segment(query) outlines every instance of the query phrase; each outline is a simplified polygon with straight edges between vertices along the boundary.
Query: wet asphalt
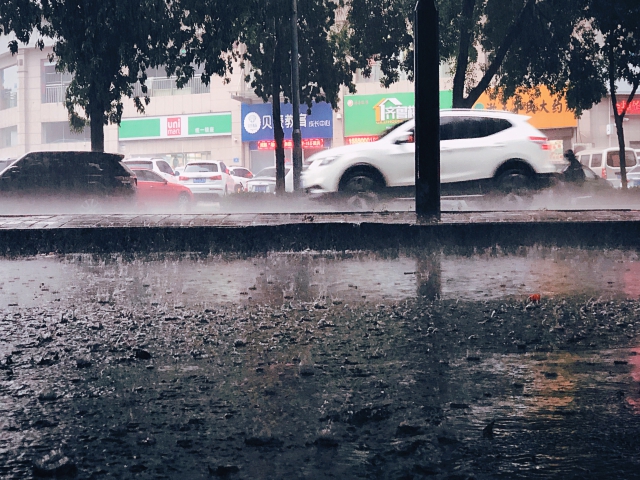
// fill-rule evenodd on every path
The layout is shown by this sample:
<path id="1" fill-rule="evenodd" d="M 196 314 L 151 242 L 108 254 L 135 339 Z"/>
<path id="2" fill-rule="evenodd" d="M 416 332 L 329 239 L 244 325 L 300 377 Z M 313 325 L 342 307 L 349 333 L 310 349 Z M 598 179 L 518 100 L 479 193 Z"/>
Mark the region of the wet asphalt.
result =
<path id="1" fill-rule="evenodd" d="M 499 478 L 640 478 L 637 438 L 640 431 L 640 260 L 634 248 L 537 247 L 508 251 L 489 249 L 462 254 L 415 249 L 378 252 L 297 252 L 215 255 L 208 253 L 54 254 L 0 258 L 0 464 L 0 477 L 14 479 L 56 476 L 70 478 L 229 478 L 233 479 L 346 478 L 442 479 Z"/>

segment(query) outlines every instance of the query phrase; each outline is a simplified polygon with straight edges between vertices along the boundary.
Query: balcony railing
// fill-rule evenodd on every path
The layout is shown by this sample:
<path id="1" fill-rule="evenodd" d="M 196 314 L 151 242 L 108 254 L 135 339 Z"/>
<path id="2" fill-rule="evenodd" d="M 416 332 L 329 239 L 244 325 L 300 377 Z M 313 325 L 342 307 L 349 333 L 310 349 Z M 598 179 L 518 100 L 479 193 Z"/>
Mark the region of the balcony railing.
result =
<path id="1" fill-rule="evenodd" d="M 204 84 L 199 76 L 190 79 L 180 90 L 176 85 L 176 77 L 164 78 L 151 78 L 147 80 L 147 95 L 151 97 L 181 95 L 210 93 L 210 86 Z M 133 88 L 133 92 L 134 96 L 144 96 L 140 84 L 136 83 Z"/>
<path id="2" fill-rule="evenodd" d="M 55 85 L 46 85 L 42 103 L 62 103 L 65 98 L 66 91 L 68 84 L 57 84 Z"/>
<path id="3" fill-rule="evenodd" d="M 17 98 L 18 96 L 16 91 L 8 90 L 0 90 L 0 110 L 3 110 L 15 107 L 17 106 Z"/>

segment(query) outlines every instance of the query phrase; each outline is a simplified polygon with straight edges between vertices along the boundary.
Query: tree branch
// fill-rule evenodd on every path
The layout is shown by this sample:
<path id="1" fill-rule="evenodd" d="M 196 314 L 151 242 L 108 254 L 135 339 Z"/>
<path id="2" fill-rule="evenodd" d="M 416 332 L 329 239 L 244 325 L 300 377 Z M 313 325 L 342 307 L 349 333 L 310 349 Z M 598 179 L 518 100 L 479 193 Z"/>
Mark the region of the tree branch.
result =
<path id="1" fill-rule="evenodd" d="M 466 74 L 469 62 L 469 48 L 471 43 L 472 27 L 472 17 L 476 2 L 476 0 L 463 0 L 460 22 L 460 35 L 459 48 L 456 63 L 456 70 L 453 82 L 452 97 L 453 95 L 453 107 L 455 108 L 462 104 L 464 100 L 464 89 Z"/>
<path id="2" fill-rule="evenodd" d="M 489 67 L 485 72 L 482 78 L 477 85 L 470 91 L 468 96 L 463 101 L 464 107 L 471 108 L 477 100 L 486 90 L 489 86 L 491 81 L 500 68 L 509 50 L 519 35 L 522 28 L 526 13 L 535 5 L 535 0 L 527 0 L 527 2 L 514 22 L 509 29 L 506 36 Z"/>

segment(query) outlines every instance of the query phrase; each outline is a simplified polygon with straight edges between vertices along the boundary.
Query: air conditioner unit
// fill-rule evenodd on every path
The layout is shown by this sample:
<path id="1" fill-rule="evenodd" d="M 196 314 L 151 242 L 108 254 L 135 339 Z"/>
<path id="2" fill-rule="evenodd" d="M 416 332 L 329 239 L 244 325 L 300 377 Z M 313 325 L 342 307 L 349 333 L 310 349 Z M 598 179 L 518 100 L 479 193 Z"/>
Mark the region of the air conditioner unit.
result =
<path id="1" fill-rule="evenodd" d="M 592 148 L 594 144 L 590 143 L 574 143 L 572 148 L 574 152 L 575 153 Z"/>

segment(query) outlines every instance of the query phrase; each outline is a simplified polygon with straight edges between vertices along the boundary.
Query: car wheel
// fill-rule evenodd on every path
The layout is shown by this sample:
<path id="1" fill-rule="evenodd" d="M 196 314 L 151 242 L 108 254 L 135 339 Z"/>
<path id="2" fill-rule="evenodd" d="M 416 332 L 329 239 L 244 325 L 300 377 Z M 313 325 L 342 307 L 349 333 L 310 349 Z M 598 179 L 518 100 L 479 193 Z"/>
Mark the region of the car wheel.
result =
<path id="1" fill-rule="evenodd" d="M 529 171 L 522 167 L 514 167 L 503 171 L 497 176 L 496 181 L 497 189 L 504 194 L 513 194 L 520 195 L 525 194 L 531 190 L 533 186 L 533 180 Z"/>
<path id="2" fill-rule="evenodd" d="M 190 207 L 191 199 L 190 199 L 188 194 L 185 193 L 181 193 L 178 198 L 177 203 L 178 207 L 180 211 L 187 211 Z"/>
<path id="3" fill-rule="evenodd" d="M 384 183 L 377 172 L 367 169 L 355 169 L 346 173 L 343 177 L 340 182 L 339 190 L 348 194 L 358 194 L 362 193 L 375 192 L 379 190 L 383 187 Z"/>

